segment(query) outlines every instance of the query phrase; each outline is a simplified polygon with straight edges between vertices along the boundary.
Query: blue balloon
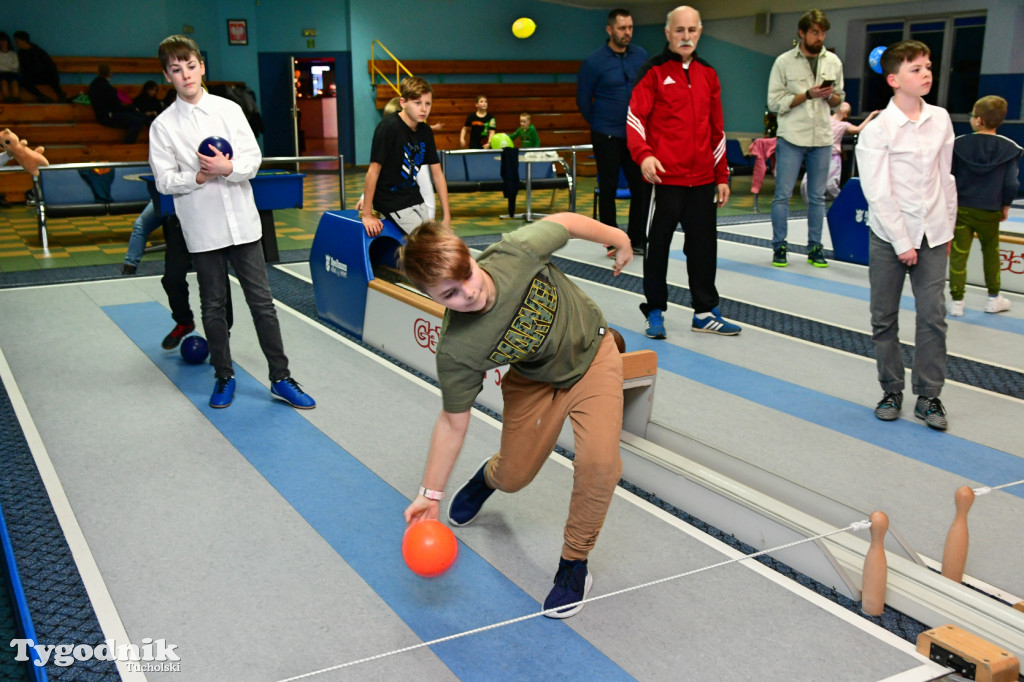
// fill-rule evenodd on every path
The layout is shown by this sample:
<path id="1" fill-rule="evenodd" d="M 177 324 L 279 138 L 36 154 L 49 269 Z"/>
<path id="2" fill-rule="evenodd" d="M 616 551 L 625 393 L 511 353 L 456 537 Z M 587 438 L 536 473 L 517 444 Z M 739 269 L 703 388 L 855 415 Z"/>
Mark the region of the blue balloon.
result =
<path id="1" fill-rule="evenodd" d="M 878 46 L 873 49 L 869 55 L 869 59 L 868 60 L 870 68 L 878 74 L 882 74 L 882 69 L 880 61 L 883 53 L 885 52 L 886 48 L 885 46 Z"/>

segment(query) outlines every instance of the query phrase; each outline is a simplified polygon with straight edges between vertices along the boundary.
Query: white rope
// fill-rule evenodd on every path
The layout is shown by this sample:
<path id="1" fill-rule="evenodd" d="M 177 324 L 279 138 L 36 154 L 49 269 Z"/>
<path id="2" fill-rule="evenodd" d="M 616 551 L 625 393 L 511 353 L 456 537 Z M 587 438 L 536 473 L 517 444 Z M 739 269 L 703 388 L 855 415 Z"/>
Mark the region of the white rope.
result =
<path id="1" fill-rule="evenodd" d="M 865 530 L 871 527 L 871 520 L 861 520 L 845 527 L 732 559 L 608 593 L 551 609 L 546 610 L 424 642 L 296 676 L 283 679 L 278 682 L 291 682 L 312 677 L 324 673 L 350 667 L 465 637 L 517 623 L 575 606 L 592 603 L 604 599 L 668 582 L 734 563 L 758 557 L 808 542 L 814 541 L 843 532 Z"/>
<path id="2" fill-rule="evenodd" d="M 1024 479 L 996 486 L 990 487 L 981 487 L 972 490 L 978 496 L 987 494 L 993 491 L 1015 486 L 1024 483 Z"/>

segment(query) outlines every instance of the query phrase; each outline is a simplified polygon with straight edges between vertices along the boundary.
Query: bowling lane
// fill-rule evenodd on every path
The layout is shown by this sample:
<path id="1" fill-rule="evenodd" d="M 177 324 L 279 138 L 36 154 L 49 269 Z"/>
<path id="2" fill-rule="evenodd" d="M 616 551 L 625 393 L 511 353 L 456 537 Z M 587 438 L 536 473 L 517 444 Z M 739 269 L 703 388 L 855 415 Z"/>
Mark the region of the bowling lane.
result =
<path id="1" fill-rule="evenodd" d="M 409 609 L 428 617 L 455 608 L 511 618 L 523 615 L 517 600 L 526 599 L 535 611 L 548 590 L 557 559 L 571 473 L 564 459 L 552 458 L 533 485 L 518 495 L 496 495 L 476 524 L 457 531 L 466 559 L 438 584 L 408 579 L 388 584 L 387 572 L 397 556 L 401 509 L 418 484 L 427 439 L 438 408 L 436 391 L 282 307 L 280 315 L 294 374 L 320 403 L 315 411 L 299 413 L 269 399 L 263 358 L 244 312 L 231 337 L 240 383 L 235 405 L 217 412 L 204 408 L 203 367 L 191 367 L 155 349 L 170 323 L 156 277 L 0 292 L 0 346 L 23 395 L 130 639 L 153 637 L 176 643 L 191 679 L 279 679 L 415 643 L 427 636 Z M 587 665 L 586 679 L 677 679 L 680 664 L 701 680 L 720 676 L 724 659 L 738 678 L 791 680 L 809 674 L 841 680 L 883 679 L 910 670 L 921 680 L 933 676 L 904 642 L 761 567 L 734 564 L 673 582 L 599 601 L 568 622 L 535 619 L 543 635 L 503 632 L 382 659 L 358 670 L 359 678 L 388 679 L 412 673 L 432 679 L 483 679 L 534 665 L 530 679 L 568 676 L 561 664 L 570 645 L 596 652 L 573 663 Z M 715 563 L 729 555 L 674 518 L 620 492 L 591 563 L 596 579 L 594 596 Z M 478 416 L 453 479 L 467 478 L 497 443 L 497 425 Z M 397 528 L 392 542 L 382 530 L 354 554 L 336 536 L 358 530 L 370 514 Z M 347 458 L 369 483 L 323 477 Z M 477 579 L 476 566 L 517 599 L 506 598 Z M 251 449 L 282 441 L 287 444 L 255 457 Z M 480 655 L 490 647 L 500 648 L 506 656 Z M 352 679 L 339 671 L 319 679 Z"/>

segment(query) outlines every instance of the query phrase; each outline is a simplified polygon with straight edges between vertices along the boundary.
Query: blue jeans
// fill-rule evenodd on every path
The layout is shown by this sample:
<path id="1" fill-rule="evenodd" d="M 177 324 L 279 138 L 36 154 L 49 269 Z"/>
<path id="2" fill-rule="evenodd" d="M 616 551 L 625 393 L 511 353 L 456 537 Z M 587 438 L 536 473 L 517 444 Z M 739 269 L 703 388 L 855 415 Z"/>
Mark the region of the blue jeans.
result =
<path id="1" fill-rule="evenodd" d="M 776 146 L 776 188 L 772 204 L 771 214 L 773 231 L 772 248 L 776 249 L 786 244 L 788 228 L 789 204 L 802 162 L 806 167 L 806 173 L 808 181 L 808 246 L 820 246 L 825 210 L 825 200 L 824 196 L 828 175 L 831 153 L 831 146 L 809 147 L 794 145 L 779 137 Z"/>
<path id="2" fill-rule="evenodd" d="M 142 258 L 146 242 L 150 234 L 162 225 L 162 219 L 157 211 L 152 200 L 137 218 L 133 227 L 125 257 L 125 263 L 137 267 Z"/>

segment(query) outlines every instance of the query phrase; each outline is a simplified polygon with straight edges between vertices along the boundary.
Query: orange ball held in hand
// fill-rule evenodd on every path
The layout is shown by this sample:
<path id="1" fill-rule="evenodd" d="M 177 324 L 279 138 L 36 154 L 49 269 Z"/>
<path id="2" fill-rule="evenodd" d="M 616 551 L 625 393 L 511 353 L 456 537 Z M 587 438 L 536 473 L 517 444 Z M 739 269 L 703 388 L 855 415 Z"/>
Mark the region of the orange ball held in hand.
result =
<path id="1" fill-rule="evenodd" d="M 437 577 L 447 571 L 455 561 L 458 551 L 457 541 L 451 530 L 444 524 L 436 520 L 423 520 L 410 525 L 405 532 L 402 543 L 402 555 L 408 567 L 415 573 L 423 577 Z"/>

